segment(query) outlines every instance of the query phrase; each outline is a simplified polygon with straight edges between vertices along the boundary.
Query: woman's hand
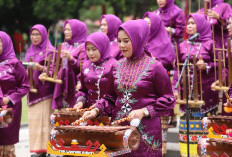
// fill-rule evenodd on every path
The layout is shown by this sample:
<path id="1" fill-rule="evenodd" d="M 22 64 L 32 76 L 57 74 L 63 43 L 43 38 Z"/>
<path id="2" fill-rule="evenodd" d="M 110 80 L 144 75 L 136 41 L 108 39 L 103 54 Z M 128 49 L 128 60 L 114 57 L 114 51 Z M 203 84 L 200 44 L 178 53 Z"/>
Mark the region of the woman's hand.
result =
<path id="1" fill-rule="evenodd" d="M 201 56 L 199 56 L 199 60 L 196 64 L 199 70 L 205 70 L 206 69 L 206 65 L 204 61 Z"/>
<path id="2" fill-rule="evenodd" d="M 213 91 L 217 91 L 215 89 L 215 87 L 219 85 L 219 80 L 218 80 L 214 82 L 213 82 L 211 86 L 211 90 Z"/>
<path id="3" fill-rule="evenodd" d="M 133 111 L 129 114 L 130 120 L 130 121 L 134 119 L 137 119 L 142 120 L 143 117 L 145 117 L 144 110 L 144 108 L 140 109 L 138 109 Z"/>
<path id="4" fill-rule="evenodd" d="M 7 105 L 10 101 L 11 100 L 7 97 L 3 97 L 3 100 L 1 104 L 2 106 Z"/>
<path id="5" fill-rule="evenodd" d="M 62 53 L 62 57 L 66 57 L 70 62 L 72 60 L 72 56 L 70 55 L 69 51 L 63 50 L 60 52 Z"/>
<path id="6" fill-rule="evenodd" d="M 85 113 L 83 115 L 82 118 L 88 119 L 86 120 L 91 119 L 97 116 L 98 114 L 98 112 L 96 108 L 94 109 L 93 109 L 90 111 L 83 112 Z"/>
<path id="7" fill-rule="evenodd" d="M 177 101 L 178 99 L 179 101 L 180 97 L 178 92 L 174 92 L 174 97 Z"/>
<path id="8" fill-rule="evenodd" d="M 43 70 L 43 66 L 38 63 L 34 62 L 34 66 L 32 66 L 32 69 L 35 70 L 42 71 Z"/>
<path id="9" fill-rule="evenodd" d="M 39 80 L 44 80 L 45 76 L 46 78 L 46 73 L 41 73 L 39 76 Z"/>
<path id="10" fill-rule="evenodd" d="M 78 109 L 82 109 L 83 107 L 83 102 L 79 102 L 75 105 L 74 106 L 73 108 Z"/>
<path id="11" fill-rule="evenodd" d="M 171 33 L 171 27 L 165 27 L 166 31 L 169 33 Z"/>
<path id="12" fill-rule="evenodd" d="M 207 12 L 208 17 L 213 18 L 219 20 L 220 19 L 219 14 L 214 11 L 210 10 L 208 10 L 208 14 Z"/>

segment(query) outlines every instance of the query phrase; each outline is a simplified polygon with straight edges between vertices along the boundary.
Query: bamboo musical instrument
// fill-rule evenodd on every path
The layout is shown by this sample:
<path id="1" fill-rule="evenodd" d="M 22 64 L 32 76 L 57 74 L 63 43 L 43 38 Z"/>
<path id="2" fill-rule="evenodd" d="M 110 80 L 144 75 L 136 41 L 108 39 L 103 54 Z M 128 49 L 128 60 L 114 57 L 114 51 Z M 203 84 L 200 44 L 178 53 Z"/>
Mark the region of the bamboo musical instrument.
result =
<path id="1" fill-rule="evenodd" d="M 33 70 L 31 66 L 29 69 L 29 73 L 30 87 L 30 92 L 34 93 L 38 93 L 38 91 L 35 87 L 35 84 L 33 78 Z M 33 62 L 33 58 L 31 56 L 30 61 L 31 62 Z"/>
<path id="2" fill-rule="evenodd" d="M 46 77 L 49 77 L 49 74 L 51 62 L 51 56 L 52 58 L 51 54 L 49 54 L 48 63 L 46 74 Z"/>
<path id="3" fill-rule="evenodd" d="M 194 70 L 193 68 L 194 73 L 193 82 L 194 98 L 195 99 L 191 100 L 191 96 L 188 101 L 189 107 L 194 108 L 199 108 L 200 106 L 206 104 L 204 103 L 206 102 L 202 101 L 202 97 L 201 100 L 199 100 L 198 95 L 199 94 L 198 89 L 197 69 L 196 62 L 196 57 L 194 54 L 193 63 Z M 181 100 L 176 100 L 176 103 L 179 104 L 186 104 L 186 88 L 185 73 L 184 71 L 182 79 L 183 81 L 183 99 Z M 202 93 L 202 91 L 199 92 Z"/>
<path id="4" fill-rule="evenodd" d="M 57 79 L 59 69 L 60 65 L 60 57 L 62 44 L 59 44 L 58 49 L 57 55 L 56 58 L 56 63 L 53 77 L 48 75 L 47 75 L 44 77 L 39 78 L 44 81 L 48 81 L 50 82 L 62 84 L 62 80 L 61 79 Z M 47 69 L 50 69 L 50 64 L 47 66 Z M 48 61 L 50 63 L 51 61 L 51 56 Z M 48 73 L 48 70 L 47 71 Z"/>
<path id="5" fill-rule="evenodd" d="M 223 90 L 227 90 L 230 88 L 226 86 L 223 86 L 222 71 L 222 52 L 218 52 L 218 79 L 219 81 L 218 86 L 217 84 L 214 88 L 214 90 L 219 90 L 219 91 Z"/>

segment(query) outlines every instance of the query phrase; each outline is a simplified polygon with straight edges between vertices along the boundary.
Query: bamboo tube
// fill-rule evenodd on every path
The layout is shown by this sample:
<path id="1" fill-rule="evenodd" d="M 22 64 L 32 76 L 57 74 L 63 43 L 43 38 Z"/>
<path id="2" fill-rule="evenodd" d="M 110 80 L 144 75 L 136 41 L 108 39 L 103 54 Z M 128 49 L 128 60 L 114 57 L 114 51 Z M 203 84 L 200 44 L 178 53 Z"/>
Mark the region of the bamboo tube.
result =
<path id="1" fill-rule="evenodd" d="M 213 44 L 214 58 L 214 66 L 215 78 L 215 82 L 217 79 L 217 74 L 216 61 L 217 58 L 216 57 L 215 42 L 214 30 L 214 26 L 212 26 L 213 38 Z"/>
<path id="2" fill-rule="evenodd" d="M 54 74 L 53 78 L 56 79 L 57 79 L 58 72 L 60 63 L 60 57 L 62 44 L 59 44 L 58 48 L 58 52 L 56 58 L 56 62 Z"/>
<path id="3" fill-rule="evenodd" d="M 189 14 L 191 14 L 191 0 L 189 0 Z"/>
<path id="4" fill-rule="evenodd" d="M 49 77 L 49 74 L 51 62 L 51 57 L 52 57 L 50 53 L 49 55 L 48 62 L 46 74 L 46 77 Z"/>
<path id="5" fill-rule="evenodd" d="M 183 100 L 186 100 L 186 74 L 184 69 L 182 78 L 183 82 Z"/>
<path id="6" fill-rule="evenodd" d="M 194 54 L 193 58 L 194 70 L 194 76 L 193 80 L 194 78 L 193 83 L 194 97 L 194 101 L 197 101 L 198 99 L 198 85 L 197 70 L 196 61 L 196 57 Z"/>
<path id="7" fill-rule="evenodd" d="M 207 8 L 208 10 L 207 6 L 208 2 L 204 2 L 204 14 L 207 15 Z"/>
<path id="8" fill-rule="evenodd" d="M 37 93 L 38 92 L 36 88 L 35 90 L 35 86 L 33 78 L 33 70 L 31 66 L 29 69 L 29 74 L 30 88 L 30 92 L 35 93 Z M 33 58 L 31 56 L 30 61 L 31 62 L 33 62 Z"/>
<path id="9" fill-rule="evenodd" d="M 222 79 L 222 60 L 221 62 L 222 55 L 220 51 L 218 54 L 218 61 L 219 59 L 218 64 L 218 73 L 219 83 L 219 87 L 222 87 L 223 86 Z"/>
<path id="10" fill-rule="evenodd" d="M 46 50 L 45 56 L 44 67 L 46 67 L 47 63 L 47 57 L 48 49 L 47 51 L 48 47 L 48 42 L 49 44 L 48 40 L 49 42 L 50 29 L 48 30 L 48 34 L 47 38 L 48 38 Z M 43 67 L 43 71 L 44 73 L 44 69 Z"/>
<path id="11" fill-rule="evenodd" d="M 52 73 L 54 73 L 54 67 L 53 69 L 55 62 L 55 56 L 57 56 L 53 53 L 52 65 L 53 71 Z M 54 46 L 55 50 L 56 50 L 57 42 L 57 33 L 58 33 L 56 28 L 55 41 L 55 45 Z M 54 51 L 54 52 L 58 52 L 59 51 Z"/>
<path id="12" fill-rule="evenodd" d="M 222 39 L 222 43 L 223 51 L 222 50 L 223 59 L 224 69 L 223 67 L 224 75 L 224 80 L 226 80 L 226 69 L 225 66 L 226 68 L 225 57 L 225 49 L 224 40 L 224 36 L 223 29 L 224 31 L 223 26 L 222 24 L 221 26 Z M 225 87 L 226 85 L 226 81 L 224 81 L 225 83 Z"/>
<path id="13" fill-rule="evenodd" d="M 232 70 L 231 55 L 231 42 L 229 37 L 227 40 L 228 57 L 228 87 L 230 87 L 232 83 Z"/>
<path id="14" fill-rule="evenodd" d="M 179 52 L 178 51 L 177 42 L 175 42 L 176 54 L 177 58 L 176 59 L 177 63 L 178 77 L 179 78 L 180 74 L 180 70 L 179 67 L 180 69 L 179 62 L 179 53 L 178 55 Z M 179 96 L 181 96 L 181 89 L 179 84 Z"/>
<path id="15" fill-rule="evenodd" d="M 200 10 L 201 9 L 200 4 L 200 0 L 198 0 L 198 10 Z"/>

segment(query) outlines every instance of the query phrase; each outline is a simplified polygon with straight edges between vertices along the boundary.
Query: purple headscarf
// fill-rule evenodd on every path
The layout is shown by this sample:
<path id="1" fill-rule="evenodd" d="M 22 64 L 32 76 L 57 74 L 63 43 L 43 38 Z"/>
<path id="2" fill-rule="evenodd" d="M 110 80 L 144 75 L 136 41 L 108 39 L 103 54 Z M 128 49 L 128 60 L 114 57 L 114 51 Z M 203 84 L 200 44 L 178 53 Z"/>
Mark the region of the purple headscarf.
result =
<path id="1" fill-rule="evenodd" d="M 80 44 L 85 42 L 88 35 L 88 32 L 87 27 L 85 23 L 80 21 L 76 19 L 69 19 L 71 20 L 66 20 L 64 24 L 64 28 L 68 22 L 69 23 L 72 31 L 72 39 L 67 41 L 70 45 L 72 45 L 77 42 Z"/>
<path id="2" fill-rule="evenodd" d="M 93 33 L 87 37 L 87 39 L 85 43 L 85 47 L 87 46 L 87 42 L 89 42 L 93 44 L 98 50 L 101 56 L 100 60 L 96 63 L 94 64 L 100 64 L 104 62 L 106 60 L 110 58 L 111 58 L 110 51 L 110 42 L 108 36 L 101 32 L 96 32 L 94 33 Z"/>
<path id="3" fill-rule="evenodd" d="M 156 13 L 150 12 L 146 12 L 143 18 L 147 17 L 149 18 L 151 22 L 150 33 L 148 40 L 148 41 L 147 49 L 152 55 L 163 63 L 165 68 L 168 68 L 168 66 L 172 67 L 172 63 L 173 63 L 175 57 L 175 53 L 173 48 L 169 37 L 162 20 L 160 16 L 159 17 Z M 171 65 L 168 65 L 169 64 Z"/>
<path id="4" fill-rule="evenodd" d="M 110 14 L 106 15 L 102 15 L 100 19 L 100 24 L 103 18 L 105 18 L 107 23 L 108 29 L 107 36 L 109 37 L 110 41 L 115 40 L 113 39 L 117 38 L 117 34 L 119 26 L 123 23 L 122 22 L 117 16 Z"/>
<path id="5" fill-rule="evenodd" d="M 211 7 L 214 7 L 216 5 L 224 2 L 224 0 L 211 0 Z"/>
<path id="6" fill-rule="evenodd" d="M 4 61 L 8 59 L 16 58 L 14 49 L 12 41 L 9 35 L 6 33 L 2 31 L 0 31 L 0 37 L 2 41 L 2 52 L 0 56 L 0 61 Z"/>
<path id="7" fill-rule="evenodd" d="M 144 52 L 145 46 L 149 36 L 150 31 L 149 26 L 147 22 L 141 19 L 137 20 L 130 20 L 126 22 L 119 26 L 128 34 L 128 35 L 132 43 L 133 51 L 133 53 L 131 57 L 134 58 L 141 56 Z"/>
<path id="8" fill-rule="evenodd" d="M 195 22 L 197 27 L 197 31 L 200 35 L 200 36 L 196 41 L 200 42 L 204 42 L 212 39 L 211 28 L 210 24 L 206 18 L 206 16 L 202 14 L 198 14 L 195 13 L 191 14 L 190 14 L 187 19 L 187 21 L 190 17 L 194 17 L 193 18 Z"/>
<path id="9" fill-rule="evenodd" d="M 175 0 L 166 0 L 166 4 L 162 9 L 160 6 L 159 11 L 162 12 L 167 13 L 171 11 L 171 9 L 174 5 Z"/>
<path id="10" fill-rule="evenodd" d="M 33 30 L 38 30 L 40 33 L 42 37 L 41 43 L 40 44 L 36 46 L 32 44 L 30 45 L 29 49 L 28 49 L 25 57 L 25 61 L 29 61 L 31 57 L 33 57 L 33 61 L 38 63 L 44 60 L 46 56 L 46 49 L 48 48 L 50 50 L 54 50 L 54 48 L 51 44 L 49 39 L 48 41 L 48 35 L 46 27 L 40 24 L 38 24 L 34 25 L 31 29 L 29 35 L 30 33 L 30 36 Z M 49 51 L 47 54 L 47 55 L 53 53 Z"/>

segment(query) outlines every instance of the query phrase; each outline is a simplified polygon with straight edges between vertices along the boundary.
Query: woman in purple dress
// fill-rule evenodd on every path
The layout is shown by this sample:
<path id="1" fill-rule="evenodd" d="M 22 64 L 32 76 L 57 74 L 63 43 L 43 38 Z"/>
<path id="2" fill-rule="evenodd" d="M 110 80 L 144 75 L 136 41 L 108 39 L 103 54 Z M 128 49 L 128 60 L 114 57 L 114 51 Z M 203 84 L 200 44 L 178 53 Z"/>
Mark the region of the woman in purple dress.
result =
<path id="1" fill-rule="evenodd" d="M 109 14 L 107 15 L 102 15 L 100 21 L 100 28 L 101 32 L 105 33 L 109 38 L 110 40 L 110 52 L 111 56 L 112 56 L 117 60 L 118 60 L 124 57 L 123 56 L 121 52 L 118 47 L 117 36 L 117 32 L 119 27 L 122 23 L 122 21 L 118 17 L 114 15 Z"/>
<path id="2" fill-rule="evenodd" d="M 26 95 L 29 91 L 30 86 L 29 85 L 29 80 L 27 76 L 26 71 L 20 61 L 16 58 L 14 50 L 12 41 L 9 36 L 4 32 L 0 31 L 0 85 L 3 95 L 3 99 L 0 105 L 2 107 L 13 108 L 13 120 L 11 124 L 6 128 L 0 128 L 0 156 L 3 157 L 7 156 L 11 157 L 15 157 L 15 149 L 14 145 L 19 141 L 19 133 L 21 117 L 21 112 L 22 106 L 21 101 L 22 97 Z"/>
<path id="3" fill-rule="evenodd" d="M 46 145 L 49 138 L 51 127 L 49 122 L 50 116 L 52 112 L 51 106 L 52 98 L 52 94 L 54 90 L 54 83 L 39 80 L 39 76 L 45 71 L 44 65 L 46 54 L 47 52 L 47 56 L 54 53 L 50 50 L 54 50 L 54 48 L 51 44 L 48 38 L 47 30 L 44 26 L 40 24 L 36 24 L 31 28 L 30 33 L 30 38 L 32 43 L 27 51 L 25 58 L 25 61 L 29 62 L 32 57 L 32 59 L 34 64 L 33 69 L 33 80 L 35 84 L 35 89 L 37 89 L 37 93 L 32 92 L 34 91 L 29 92 L 28 97 L 28 114 L 29 136 L 30 152 L 35 153 L 39 156 L 45 156 L 47 149 Z"/>
<path id="4" fill-rule="evenodd" d="M 224 0 L 205 0 L 203 1 L 207 2 L 211 4 L 211 6 L 208 6 L 207 19 L 210 22 L 211 26 L 214 26 L 214 35 L 215 47 L 217 48 L 221 48 L 224 46 L 221 44 L 225 44 L 226 46 L 227 39 L 229 36 L 228 32 L 226 28 L 226 21 L 228 18 L 231 10 L 231 6 L 229 4 L 225 3 L 224 4 Z M 204 13 L 204 8 L 197 12 Z M 221 25 L 223 28 L 223 37 L 225 38 L 222 38 L 222 32 Z M 224 40 L 224 43 L 221 41 Z"/>
<path id="5" fill-rule="evenodd" d="M 109 74 L 111 71 L 113 66 L 116 62 L 116 60 L 111 56 L 110 51 L 110 43 L 109 39 L 105 34 L 101 32 L 97 32 L 90 35 L 88 37 L 85 43 L 85 47 L 89 60 L 84 63 L 83 66 L 81 73 L 80 82 L 81 80 L 81 88 L 77 94 L 76 96 L 77 98 L 77 103 L 74 108 L 87 108 L 91 106 L 101 99 L 104 94 L 107 94 L 108 78 Z"/>
<path id="6" fill-rule="evenodd" d="M 97 116 L 98 114 L 111 116 L 113 121 L 129 116 L 130 116 L 130 120 L 135 119 L 141 120 L 141 122 L 137 128 L 141 135 L 141 141 L 138 149 L 125 156 L 145 156 L 147 157 L 162 156 L 162 141 L 160 117 L 161 116 L 169 115 L 174 106 L 175 102 L 171 88 L 171 84 L 165 68 L 162 65 L 162 63 L 152 58 L 149 53 L 145 53 L 144 49 L 149 35 L 149 26 L 147 22 L 143 20 L 131 20 L 120 25 L 118 36 L 118 41 L 119 47 L 125 58 L 118 61 L 113 67 L 109 77 L 108 85 L 110 85 L 106 95 L 96 103 L 96 108 L 90 111 L 84 113 L 83 117 L 88 119 Z M 121 125 L 130 125 L 126 122 Z"/>
<path id="7" fill-rule="evenodd" d="M 174 69 L 173 68 L 173 64 L 175 57 L 175 53 L 170 40 L 166 31 L 163 23 L 161 18 L 157 15 L 154 13 L 150 12 L 146 12 L 143 17 L 145 21 L 147 21 L 150 27 L 150 33 L 147 44 L 147 51 L 151 53 L 154 58 L 161 62 L 162 62 L 163 66 L 168 70 Z"/>
<path id="8" fill-rule="evenodd" d="M 180 39 L 184 36 L 185 30 L 185 16 L 183 10 L 182 10 L 177 6 L 174 3 L 175 0 L 157 0 L 157 4 L 159 5 L 159 9 L 154 12 L 158 15 L 159 15 L 164 23 L 166 30 L 171 38 L 171 41 L 173 46 L 176 52 L 175 43 L 176 42 L 179 49 Z"/>
<path id="9" fill-rule="evenodd" d="M 52 109 L 58 109 L 66 107 L 72 107 L 74 106 L 76 101 L 75 96 L 76 90 L 75 85 L 77 85 L 77 78 L 76 76 L 80 73 L 81 65 L 84 61 L 86 57 L 84 46 L 84 42 L 85 42 L 88 35 L 87 27 L 86 24 L 80 21 L 75 19 L 70 19 L 72 20 L 66 20 L 64 25 L 64 29 L 65 41 L 67 41 L 62 44 L 62 56 L 63 66 L 59 72 L 59 78 L 61 78 L 63 82 L 62 84 L 56 84 L 53 96 Z"/>
<path id="10" fill-rule="evenodd" d="M 193 55 L 196 55 L 197 62 L 198 90 L 199 95 L 198 100 L 201 100 L 200 95 L 200 74 L 199 70 L 201 70 L 202 88 L 202 99 L 206 102 L 199 107 L 201 108 L 190 108 L 190 119 L 192 122 L 190 128 L 190 137 L 191 135 L 190 143 L 192 151 L 190 152 L 193 156 L 197 154 L 197 143 L 200 138 L 204 136 L 200 127 L 201 123 L 201 119 L 209 114 L 213 114 L 217 111 L 218 103 L 218 93 L 211 90 L 211 85 L 214 81 L 214 67 L 213 42 L 211 36 L 211 31 L 210 24 L 207 20 L 205 15 L 201 14 L 190 14 L 187 19 L 187 32 L 190 37 L 196 33 L 200 33 L 200 38 L 196 39 L 192 47 L 191 51 L 189 55 L 189 62 L 193 64 Z M 185 114 L 180 121 L 180 129 L 179 127 L 180 132 L 179 136 L 181 155 L 187 155 L 183 152 L 186 152 L 186 129 L 185 125 L 186 125 Z M 180 44 L 179 63 L 184 63 L 184 62 L 189 51 L 192 43 L 186 40 Z M 178 88 L 176 91 L 174 88 L 177 82 L 178 78 L 178 71 L 177 66 L 174 71 L 173 82 L 173 88 L 175 97 L 179 100 Z M 193 79 L 194 75 L 192 66 L 189 68 L 190 82 L 190 92 L 189 94 L 192 100 L 193 98 Z M 186 104 L 180 106 L 181 111 L 185 112 L 186 108 Z M 183 95 L 182 90 L 180 95 Z M 181 71 L 181 65 L 179 71 Z"/>

